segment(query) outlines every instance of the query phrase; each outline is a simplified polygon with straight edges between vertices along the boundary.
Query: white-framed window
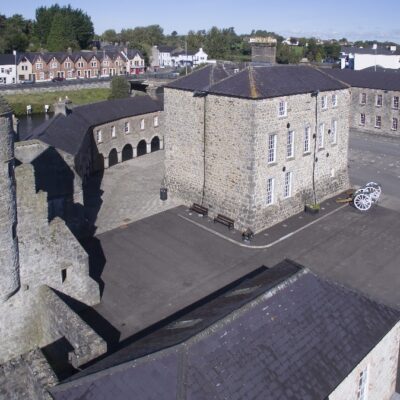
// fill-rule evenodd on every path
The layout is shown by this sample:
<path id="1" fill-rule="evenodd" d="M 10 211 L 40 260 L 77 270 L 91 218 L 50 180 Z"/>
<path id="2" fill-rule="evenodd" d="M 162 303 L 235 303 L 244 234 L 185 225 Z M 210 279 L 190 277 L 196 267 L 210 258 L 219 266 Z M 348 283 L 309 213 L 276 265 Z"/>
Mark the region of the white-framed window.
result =
<path id="1" fill-rule="evenodd" d="M 130 131 L 130 126 L 129 122 L 125 122 L 124 125 L 124 131 L 125 133 L 129 133 Z"/>
<path id="2" fill-rule="evenodd" d="M 77 67 L 79 68 L 83 68 L 84 67 L 84 63 L 80 61 L 77 63 Z"/>
<path id="3" fill-rule="evenodd" d="M 303 151 L 305 153 L 309 153 L 310 151 L 310 146 L 311 132 L 311 128 L 312 127 L 308 126 L 306 127 L 305 128 L 304 134 Z"/>
<path id="4" fill-rule="evenodd" d="M 368 388 L 368 366 L 367 366 L 360 372 L 359 377 L 357 395 L 357 400 L 367 400 Z"/>
<path id="5" fill-rule="evenodd" d="M 398 110 L 399 108 L 399 96 L 394 96 L 393 99 L 392 104 L 392 108 Z"/>
<path id="6" fill-rule="evenodd" d="M 51 68 L 57 68 L 58 64 L 57 62 L 52 62 L 51 64 Z"/>
<path id="7" fill-rule="evenodd" d="M 282 117 L 287 116 L 287 102 L 283 100 L 280 100 L 278 106 L 278 117 Z"/>
<path id="8" fill-rule="evenodd" d="M 285 172 L 284 179 L 284 189 L 283 196 L 284 198 L 288 198 L 291 197 L 292 193 L 292 179 L 293 175 L 292 172 Z"/>
<path id="9" fill-rule="evenodd" d="M 331 144 L 336 144 L 337 142 L 337 120 L 333 120 L 331 126 L 330 140 Z"/>
<path id="10" fill-rule="evenodd" d="M 266 204 L 269 205 L 273 204 L 274 200 L 274 195 L 275 179 L 273 178 L 268 178 L 267 181 L 267 188 L 266 193 L 267 191 L 266 198 Z"/>
<path id="11" fill-rule="evenodd" d="M 287 155 L 286 153 L 287 158 L 295 157 L 294 156 L 294 131 L 289 131 L 287 134 Z"/>
<path id="12" fill-rule="evenodd" d="M 365 105 L 367 101 L 367 94 L 365 93 L 361 93 L 360 96 L 360 104 Z"/>
<path id="13" fill-rule="evenodd" d="M 381 107 L 383 103 L 383 98 L 381 94 L 377 94 L 379 95 L 376 95 L 376 105 L 377 107 Z"/>
<path id="14" fill-rule="evenodd" d="M 36 69 L 39 70 L 43 68 L 43 64 L 41 62 L 37 62 L 39 63 L 36 63 Z"/>
<path id="15" fill-rule="evenodd" d="M 381 116 L 376 116 L 375 119 L 375 127 L 377 128 L 381 128 Z"/>
<path id="16" fill-rule="evenodd" d="M 109 65 L 109 61 L 108 60 L 104 60 L 103 63 L 104 66 L 108 66 Z"/>
<path id="17" fill-rule="evenodd" d="M 67 71 L 67 76 L 68 78 L 72 78 L 73 77 L 73 73 L 72 70 L 68 70 L 70 71 Z"/>
<path id="18" fill-rule="evenodd" d="M 65 62 L 64 65 L 65 68 L 71 68 L 71 62 Z"/>
<path id="19" fill-rule="evenodd" d="M 159 124 L 158 116 L 154 116 L 154 127 L 157 127 Z"/>
<path id="20" fill-rule="evenodd" d="M 327 97 L 328 96 L 324 95 L 322 96 L 321 97 L 321 108 L 323 109 L 327 109 Z"/>
<path id="21" fill-rule="evenodd" d="M 97 62 L 96 61 L 92 61 L 91 64 L 92 67 L 97 67 Z"/>
<path id="22" fill-rule="evenodd" d="M 115 126 L 111 126 L 111 137 L 114 138 L 116 137 L 116 130 Z"/>
<path id="23" fill-rule="evenodd" d="M 268 140 L 268 163 L 272 163 L 276 162 L 276 155 L 277 139 L 277 135 L 275 134 L 271 135 L 269 135 Z"/>
<path id="24" fill-rule="evenodd" d="M 337 101 L 337 94 L 332 94 L 332 107 L 337 107 L 338 102 Z"/>
<path id="25" fill-rule="evenodd" d="M 393 130 L 397 130 L 398 128 L 398 118 L 394 117 L 392 119 L 392 125 L 391 129 Z"/>
<path id="26" fill-rule="evenodd" d="M 318 149 L 323 149 L 324 147 L 324 137 L 325 125 L 326 124 L 322 123 L 319 125 L 318 136 Z"/>
<path id="27" fill-rule="evenodd" d="M 364 126 L 365 124 L 366 118 L 365 113 L 361 113 L 360 116 L 360 125 Z"/>
<path id="28" fill-rule="evenodd" d="M 102 132 L 101 130 L 97 130 L 96 133 L 96 139 L 97 143 L 101 143 L 102 141 Z"/>
<path id="29" fill-rule="evenodd" d="M 140 129 L 143 130 L 145 129 L 145 120 L 143 119 L 141 119 L 140 124 Z"/>

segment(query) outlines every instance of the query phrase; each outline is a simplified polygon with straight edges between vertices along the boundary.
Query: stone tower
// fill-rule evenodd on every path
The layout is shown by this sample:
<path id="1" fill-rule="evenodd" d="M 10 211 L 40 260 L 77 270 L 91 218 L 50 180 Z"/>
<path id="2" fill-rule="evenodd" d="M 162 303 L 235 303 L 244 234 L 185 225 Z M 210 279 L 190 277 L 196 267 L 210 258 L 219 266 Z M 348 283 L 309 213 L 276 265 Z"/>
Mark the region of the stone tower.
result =
<path id="1" fill-rule="evenodd" d="M 0 95 L 0 304 L 5 302 L 9 298 L 18 291 L 20 285 L 19 272 L 18 242 L 16 233 L 17 223 L 15 179 L 14 172 L 14 138 L 12 114 L 12 110 L 4 99 Z"/>

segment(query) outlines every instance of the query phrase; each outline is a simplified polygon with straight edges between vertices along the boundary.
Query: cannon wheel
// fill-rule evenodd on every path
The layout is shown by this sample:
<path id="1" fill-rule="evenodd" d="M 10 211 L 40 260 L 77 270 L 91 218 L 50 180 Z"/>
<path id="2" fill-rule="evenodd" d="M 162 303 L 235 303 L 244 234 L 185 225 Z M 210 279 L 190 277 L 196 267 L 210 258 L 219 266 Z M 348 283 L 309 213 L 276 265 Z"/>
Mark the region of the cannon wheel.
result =
<path id="1" fill-rule="evenodd" d="M 372 204 L 372 200 L 370 194 L 366 193 L 362 191 L 357 191 L 354 196 L 353 203 L 356 208 L 361 211 L 366 211 L 370 209 Z"/>
<path id="2" fill-rule="evenodd" d="M 365 185 L 366 188 L 370 188 L 373 189 L 370 194 L 371 197 L 374 203 L 375 202 L 379 199 L 382 191 L 381 187 L 382 186 L 377 183 L 373 182 L 370 182 Z"/>

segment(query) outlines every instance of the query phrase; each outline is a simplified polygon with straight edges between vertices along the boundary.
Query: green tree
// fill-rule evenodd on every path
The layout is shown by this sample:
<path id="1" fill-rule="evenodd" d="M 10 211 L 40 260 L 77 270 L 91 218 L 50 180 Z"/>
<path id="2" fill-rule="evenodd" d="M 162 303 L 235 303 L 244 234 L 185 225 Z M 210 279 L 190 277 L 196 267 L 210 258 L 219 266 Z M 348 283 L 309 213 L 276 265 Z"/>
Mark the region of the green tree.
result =
<path id="1" fill-rule="evenodd" d="M 102 40 L 110 43 L 114 43 L 119 42 L 119 36 L 115 30 L 113 29 L 109 29 L 105 31 L 104 31 L 101 37 Z"/>
<path id="2" fill-rule="evenodd" d="M 57 29 L 54 25 L 54 20 L 57 16 L 57 22 L 61 23 L 61 27 L 65 26 L 65 21 L 68 21 L 69 26 L 68 31 L 65 36 L 69 38 L 72 34 L 72 41 L 80 48 L 87 48 L 94 35 L 94 31 L 93 24 L 90 17 L 80 9 L 74 9 L 70 6 L 61 7 L 57 4 L 50 7 L 39 7 L 36 11 L 36 20 L 33 27 L 33 31 L 36 42 L 41 46 L 46 46 L 49 41 L 49 36 L 52 30 Z M 68 47 L 68 45 L 64 45 L 59 49 L 64 49 Z M 50 38 L 50 42 L 54 42 L 54 38 Z M 60 15 L 64 16 L 62 22 Z"/>
<path id="3" fill-rule="evenodd" d="M 52 21 L 52 25 L 48 36 L 47 45 L 47 49 L 50 51 L 63 51 L 70 47 L 74 49 L 80 48 L 78 42 L 75 38 L 76 37 L 69 16 L 59 12 L 54 17 Z"/>
<path id="4" fill-rule="evenodd" d="M 108 98 L 109 100 L 113 99 L 124 98 L 129 97 L 130 93 L 130 85 L 128 81 L 122 76 L 114 76 L 111 82 L 111 92 Z"/>
<path id="5" fill-rule="evenodd" d="M 25 51 L 29 45 L 31 30 L 31 21 L 24 19 L 22 15 L 16 14 L 8 18 L 4 16 L 0 15 L 0 53 L 10 53 L 14 50 L 21 51 Z"/>

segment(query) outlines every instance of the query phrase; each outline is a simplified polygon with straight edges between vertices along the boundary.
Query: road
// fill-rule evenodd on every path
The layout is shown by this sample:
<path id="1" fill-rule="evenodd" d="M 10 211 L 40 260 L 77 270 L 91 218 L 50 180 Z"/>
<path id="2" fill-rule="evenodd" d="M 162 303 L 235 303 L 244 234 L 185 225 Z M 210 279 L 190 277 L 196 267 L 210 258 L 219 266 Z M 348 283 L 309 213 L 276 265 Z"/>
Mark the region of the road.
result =
<path id="1" fill-rule="evenodd" d="M 400 138 L 386 137 L 381 137 L 368 134 L 363 134 L 352 132 L 350 136 L 349 153 L 349 167 L 351 182 L 355 185 L 362 185 L 370 181 L 375 181 L 380 183 L 383 188 L 384 195 L 382 204 L 386 207 L 400 211 Z"/>

